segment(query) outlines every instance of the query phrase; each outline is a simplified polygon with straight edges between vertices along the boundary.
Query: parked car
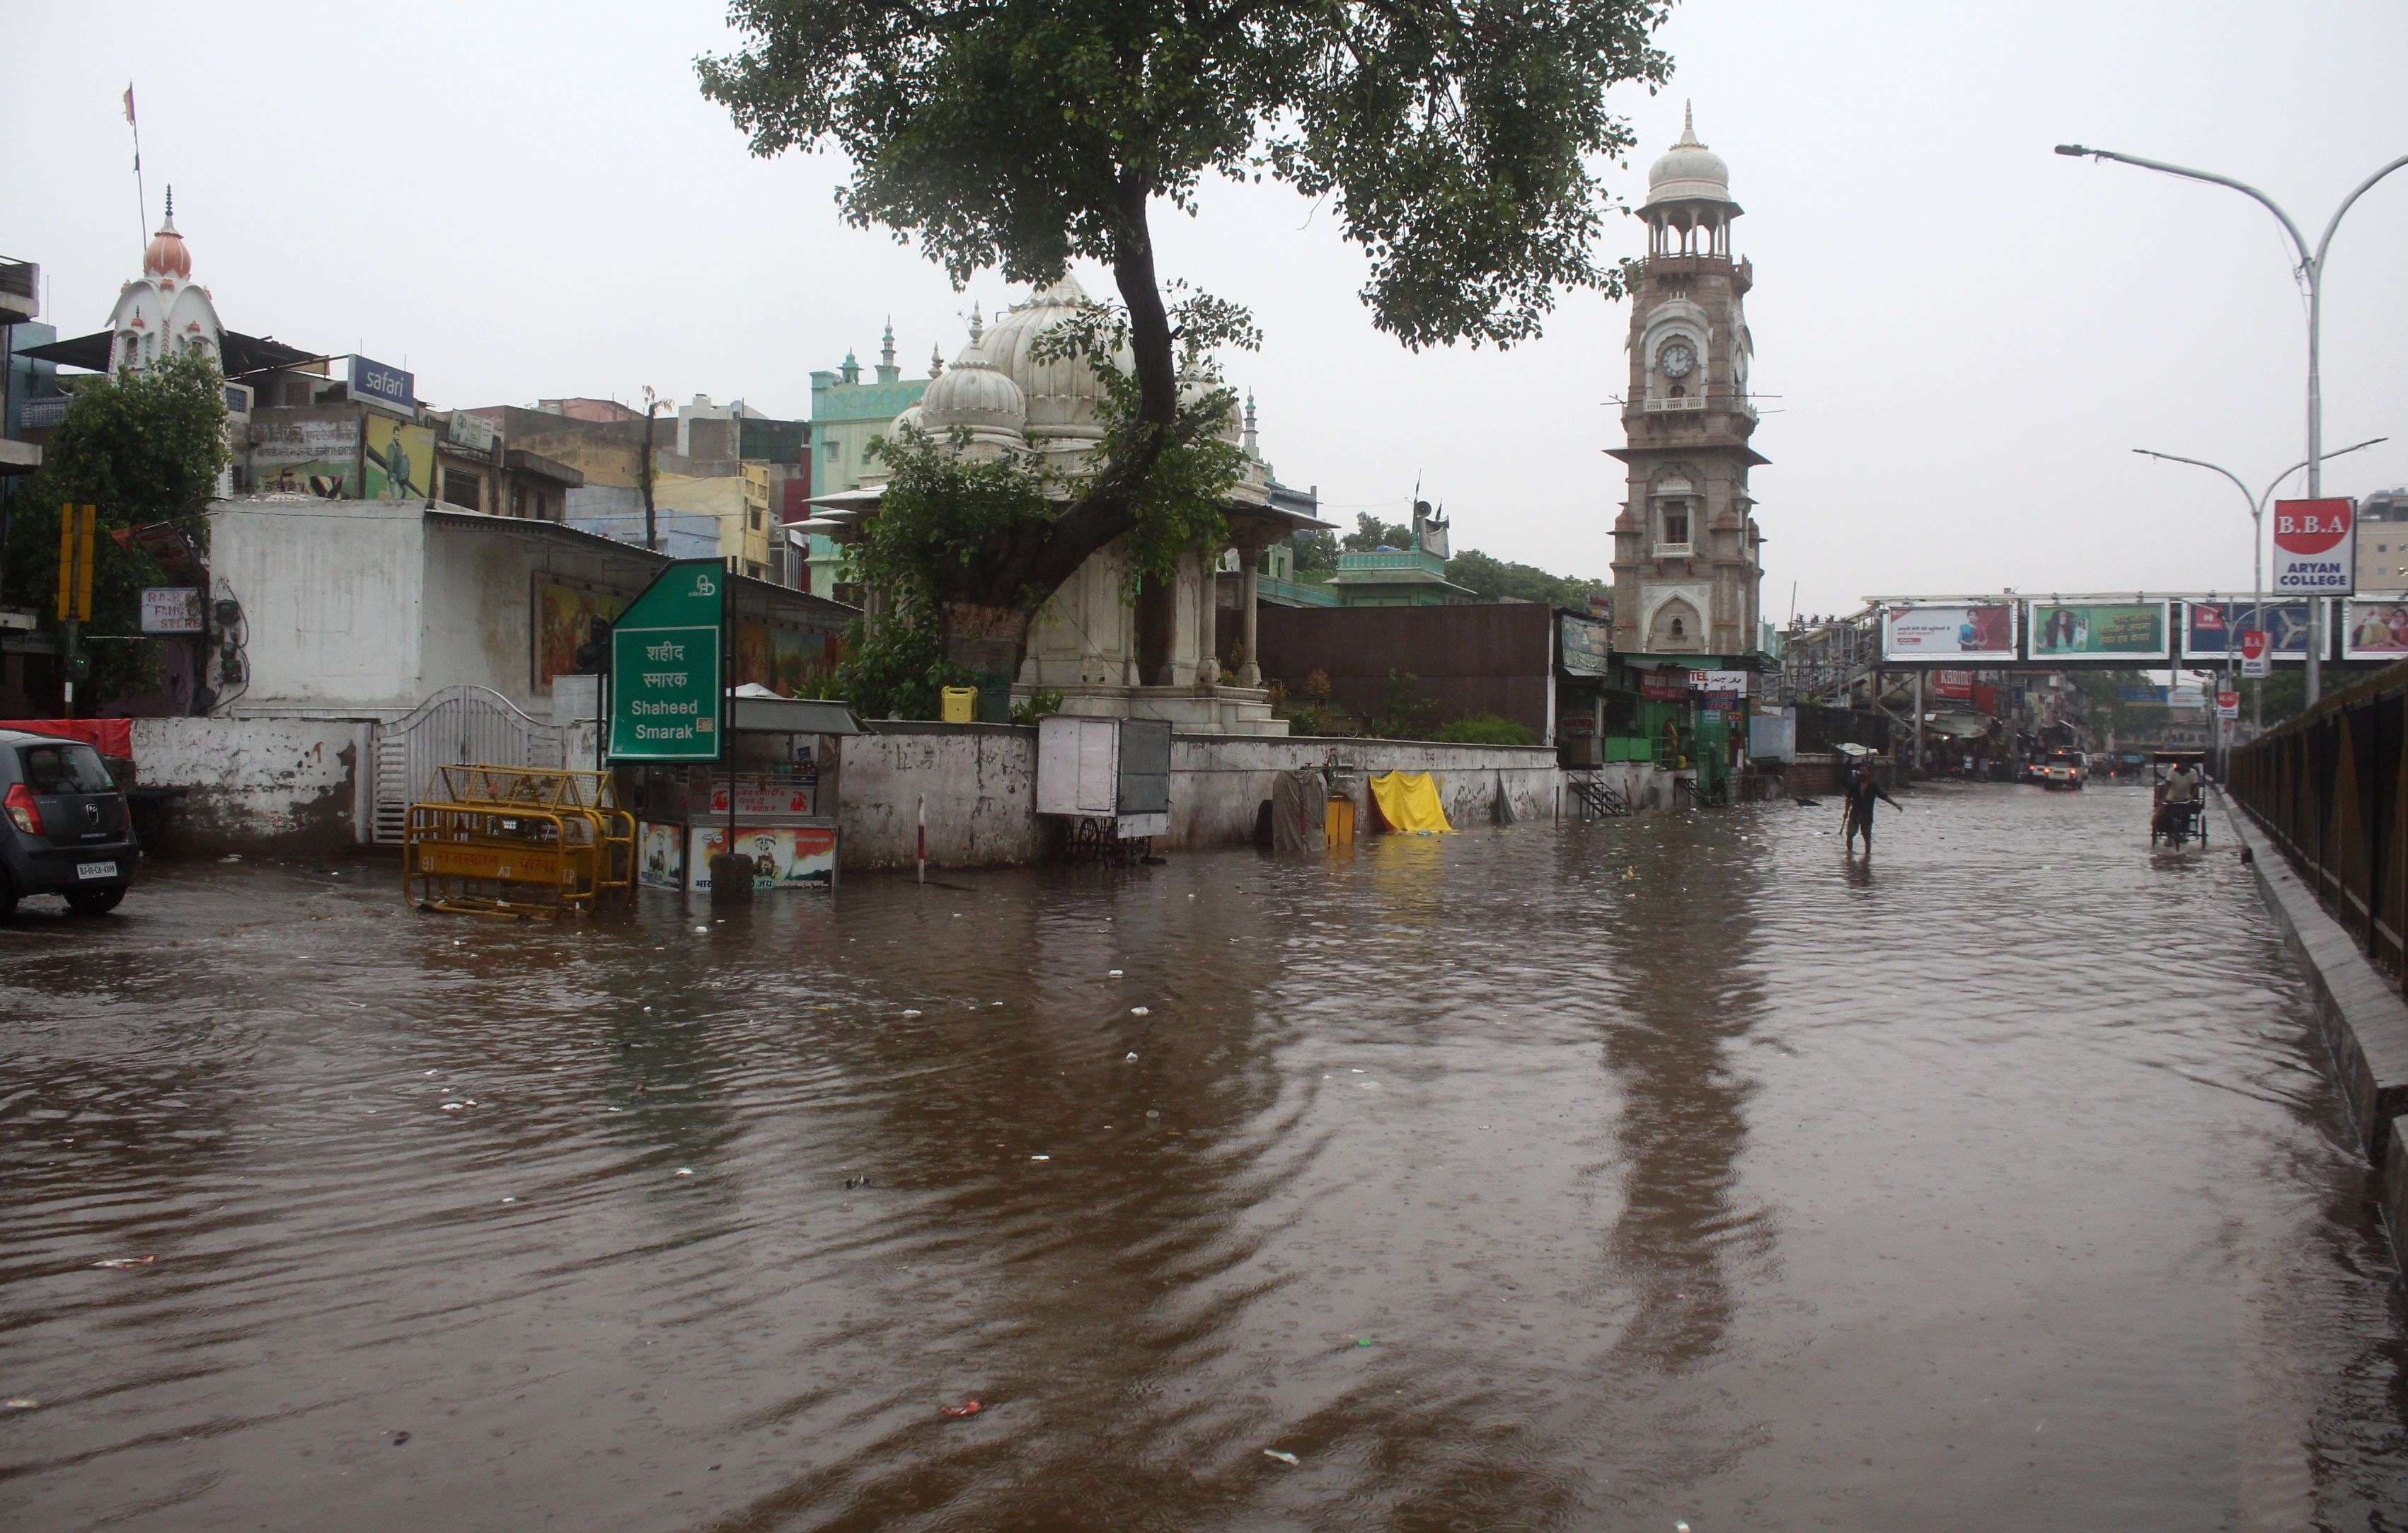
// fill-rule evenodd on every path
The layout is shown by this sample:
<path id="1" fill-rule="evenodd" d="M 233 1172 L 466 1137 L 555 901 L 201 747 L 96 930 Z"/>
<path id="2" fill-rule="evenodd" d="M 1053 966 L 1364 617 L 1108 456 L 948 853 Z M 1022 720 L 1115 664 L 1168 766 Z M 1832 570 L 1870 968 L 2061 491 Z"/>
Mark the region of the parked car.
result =
<path id="1" fill-rule="evenodd" d="M 124 797 L 96 750 L 82 741 L 15 730 L 0 730 L 0 918 L 12 912 L 20 897 L 42 894 L 62 895 L 77 915 L 98 916 L 115 909 L 129 887 L 139 852 Z"/>

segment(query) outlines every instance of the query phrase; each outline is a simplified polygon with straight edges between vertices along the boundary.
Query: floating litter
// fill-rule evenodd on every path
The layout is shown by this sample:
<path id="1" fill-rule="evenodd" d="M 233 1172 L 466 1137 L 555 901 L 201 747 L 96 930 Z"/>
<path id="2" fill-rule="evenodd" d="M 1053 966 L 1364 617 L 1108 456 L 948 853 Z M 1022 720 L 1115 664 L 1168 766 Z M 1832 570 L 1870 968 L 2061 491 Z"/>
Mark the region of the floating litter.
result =
<path id="1" fill-rule="evenodd" d="M 695 1173 L 691 1168 L 681 1168 L 674 1174 L 678 1177 L 692 1177 Z"/>
<path id="2" fill-rule="evenodd" d="M 500 1200 L 504 1204 L 514 1204 L 517 1200 L 515 1196 L 506 1196 Z"/>
<path id="3" fill-rule="evenodd" d="M 708 925 L 698 925 L 694 928 L 695 934 L 702 935 L 707 935 L 710 929 Z"/>
<path id="4" fill-rule="evenodd" d="M 974 1397 L 957 1404 L 939 1407 L 940 1415 L 953 1419 L 963 1419 L 979 1413 L 983 1408 L 982 1402 Z"/>
<path id="5" fill-rule="evenodd" d="M 1140 1056 L 1136 1052 L 1132 1051 L 1125 1054 L 1125 1062 L 1134 1062 L 1138 1061 Z"/>
<path id="6" fill-rule="evenodd" d="M 1273 1449 L 1263 1449 L 1264 1456 L 1270 1458 L 1289 1467 L 1296 1467 L 1301 1462 L 1296 1454 Z"/>
<path id="7" fill-rule="evenodd" d="M 904 1018 L 914 1018 L 923 1015 L 922 1011 L 916 1009 L 906 1009 L 901 1013 Z"/>
<path id="8" fill-rule="evenodd" d="M 1039 1153 L 1029 1156 L 1032 1161 L 1042 1162 L 1050 1161 L 1050 1155 Z"/>
<path id="9" fill-rule="evenodd" d="M 34 1410 L 39 1403 L 35 1397 L 16 1397 L 0 1401 L 0 1408 L 14 1411 Z"/>
<path id="10" fill-rule="evenodd" d="M 1140 1006 L 1130 1009 L 1130 1015 L 1142 1017 L 1151 1014 L 1148 1007 Z"/>
<path id="11" fill-rule="evenodd" d="M 456 1111 L 463 1110 L 467 1104 L 464 1101 L 454 1100 L 441 1104 L 441 1110 L 447 1111 Z"/>
<path id="12" fill-rule="evenodd" d="M 95 1268 L 116 1270 L 138 1268 L 152 1265 L 156 1258 L 150 1254 L 137 1256 L 102 1259 L 92 1264 Z"/>
<path id="13" fill-rule="evenodd" d="M 1108 977 L 1116 978 L 1123 977 L 1124 971 L 1118 968 L 1108 969 Z"/>

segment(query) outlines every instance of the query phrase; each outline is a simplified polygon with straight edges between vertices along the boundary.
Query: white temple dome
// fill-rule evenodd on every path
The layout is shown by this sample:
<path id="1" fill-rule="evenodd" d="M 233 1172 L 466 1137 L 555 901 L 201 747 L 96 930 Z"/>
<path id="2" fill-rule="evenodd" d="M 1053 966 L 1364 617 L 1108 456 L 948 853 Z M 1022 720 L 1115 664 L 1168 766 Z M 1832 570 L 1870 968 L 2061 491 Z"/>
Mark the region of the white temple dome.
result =
<path id="1" fill-rule="evenodd" d="M 974 342 L 965 348 L 947 370 L 929 384 L 916 410 L 921 428 L 940 438 L 958 427 L 968 427 L 974 434 L 990 433 L 1020 437 L 1027 423 L 1027 408 L 1022 388 L 992 365 L 982 344 Z"/>
<path id="2" fill-rule="evenodd" d="M 1055 325 L 1076 315 L 1087 301 L 1087 294 L 1068 273 L 1023 303 L 1014 305 L 986 328 L 980 348 L 995 370 L 1017 385 L 1025 403 L 1027 434 L 1033 444 L 1064 438 L 1088 443 L 1101 439 L 1100 406 L 1105 389 L 1087 357 L 1075 355 L 1039 362 L 1031 354 L 1038 340 Z M 1134 358 L 1125 346 L 1113 360 L 1123 372 L 1133 371 Z"/>
<path id="3" fill-rule="evenodd" d="M 1692 112 L 1684 107 L 1684 126 L 1680 139 L 1650 167 L 1647 206 L 1684 201 L 1732 202 L 1727 163 L 1695 137 Z"/>

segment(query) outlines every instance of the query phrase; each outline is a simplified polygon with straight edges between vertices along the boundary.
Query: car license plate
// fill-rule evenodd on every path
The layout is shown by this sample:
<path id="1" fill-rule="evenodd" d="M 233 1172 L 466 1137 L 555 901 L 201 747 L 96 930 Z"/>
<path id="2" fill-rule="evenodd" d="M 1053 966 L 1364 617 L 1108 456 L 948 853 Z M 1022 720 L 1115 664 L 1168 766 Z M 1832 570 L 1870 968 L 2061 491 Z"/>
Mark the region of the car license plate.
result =
<path id="1" fill-rule="evenodd" d="M 79 880 L 108 879 L 118 875 L 118 864 L 112 861 L 79 863 L 77 867 Z"/>

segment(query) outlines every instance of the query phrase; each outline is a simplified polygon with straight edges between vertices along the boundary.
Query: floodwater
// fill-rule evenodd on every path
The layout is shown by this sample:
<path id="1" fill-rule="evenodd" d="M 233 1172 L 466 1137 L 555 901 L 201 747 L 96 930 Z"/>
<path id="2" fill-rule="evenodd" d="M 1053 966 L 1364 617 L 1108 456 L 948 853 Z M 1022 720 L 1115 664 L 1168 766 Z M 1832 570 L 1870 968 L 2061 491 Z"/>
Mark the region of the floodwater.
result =
<path id="1" fill-rule="evenodd" d="M 1870 871 L 1842 864 L 1836 802 L 1386 840 L 1328 863 L 1194 853 L 1159 867 L 867 879 L 727 919 L 652 895 L 638 917 L 538 929 L 407 911 L 387 866 L 165 868 L 105 924 L 25 908 L 0 952 L 0 1395 L 36 1403 L 0 1411 L 0 1526 L 15 1528 L 1660 1529 L 2408 1528 L 2408 1312 L 2307 1027 L 2302 987 L 2229 847 L 2152 854 L 2137 790 L 1928 789 L 1885 818 Z"/>

